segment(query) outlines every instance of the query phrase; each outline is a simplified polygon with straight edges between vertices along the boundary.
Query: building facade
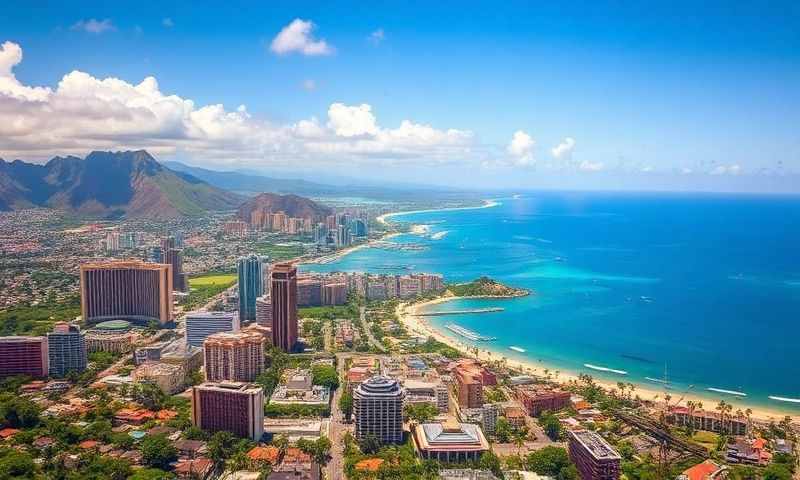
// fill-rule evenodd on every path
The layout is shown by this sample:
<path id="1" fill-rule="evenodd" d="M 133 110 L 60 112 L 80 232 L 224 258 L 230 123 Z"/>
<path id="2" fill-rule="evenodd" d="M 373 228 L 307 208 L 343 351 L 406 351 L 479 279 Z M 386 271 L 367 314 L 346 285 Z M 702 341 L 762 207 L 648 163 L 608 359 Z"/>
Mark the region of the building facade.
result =
<path id="1" fill-rule="evenodd" d="M 597 433 L 585 430 L 569 431 L 569 441 L 568 448 L 570 458 L 575 465 L 582 480 L 618 480 L 620 473 L 620 466 L 621 456 Z"/>
<path id="2" fill-rule="evenodd" d="M 85 339 L 85 335 L 78 326 L 60 322 L 55 324 L 53 331 L 47 335 L 49 370 L 51 376 L 60 377 L 64 376 L 71 371 L 79 373 L 83 372 L 87 366 L 87 352 Z"/>
<path id="3" fill-rule="evenodd" d="M 256 299 L 256 323 L 261 326 L 271 328 L 272 326 L 272 308 L 271 299 L 268 295 L 264 295 Z"/>
<path id="4" fill-rule="evenodd" d="M 192 396 L 192 419 L 193 425 L 210 432 L 227 431 L 239 437 L 259 441 L 263 435 L 264 411 L 264 396 L 262 388 L 251 384 L 230 382 L 221 383 L 206 383 L 193 387 Z"/>
<path id="5" fill-rule="evenodd" d="M 88 324 L 117 319 L 125 319 L 143 325 L 156 320 L 161 326 L 172 321 L 173 313 L 172 279 L 171 266 L 166 264 L 156 264 L 139 261 L 114 261 L 108 262 L 83 264 L 80 268 L 81 311 L 83 320 Z"/>
<path id="6" fill-rule="evenodd" d="M 186 341 L 189 346 L 202 347 L 206 338 L 210 335 L 221 332 L 237 332 L 240 328 L 240 321 L 236 312 L 212 312 L 198 311 L 187 314 L 185 322 L 186 332 Z"/>
<path id="7" fill-rule="evenodd" d="M 373 436 L 382 444 L 394 444 L 401 443 L 403 439 L 403 407 L 406 394 L 405 390 L 396 380 L 382 376 L 373 376 L 360 384 L 353 390 L 353 409 L 355 421 L 355 436 L 359 441 L 368 436 Z"/>
<path id="8" fill-rule="evenodd" d="M 490 450 L 490 446 L 480 427 L 473 424 L 450 422 L 446 423 L 429 423 L 417 425 L 413 432 L 414 443 L 420 457 L 424 459 L 431 459 L 449 463 L 467 462 L 479 460 L 482 454 Z"/>
<path id="9" fill-rule="evenodd" d="M 213 334 L 206 338 L 204 345 L 205 371 L 206 381 L 215 382 L 222 381 L 245 382 L 252 382 L 265 370 L 265 356 L 264 351 L 266 340 L 264 336 L 255 331 L 240 331 L 238 332 L 224 332 Z"/>
<path id="10" fill-rule="evenodd" d="M 298 335 L 297 310 L 297 271 L 295 266 L 287 263 L 275 265 L 272 272 L 271 289 L 272 311 L 272 342 L 274 346 L 288 352 L 294 350 Z"/>
<path id="11" fill-rule="evenodd" d="M 268 276 L 268 260 L 264 257 L 254 255 L 250 255 L 239 259 L 237 263 L 239 302 L 239 314 L 240 318 L 243 322 L 256 321 L 256 299 L 265 294 L 265 276 Z"/>
<path id="12" fill-rule="evenodd" d="M 9 336 L 0 338 L 0 378 L 18 375 L 25 375 L 37 378 L 46 377 L 49 371 L 48 348 L 48 342 L 46 337 L 39 336 L 35 337 Z"/>

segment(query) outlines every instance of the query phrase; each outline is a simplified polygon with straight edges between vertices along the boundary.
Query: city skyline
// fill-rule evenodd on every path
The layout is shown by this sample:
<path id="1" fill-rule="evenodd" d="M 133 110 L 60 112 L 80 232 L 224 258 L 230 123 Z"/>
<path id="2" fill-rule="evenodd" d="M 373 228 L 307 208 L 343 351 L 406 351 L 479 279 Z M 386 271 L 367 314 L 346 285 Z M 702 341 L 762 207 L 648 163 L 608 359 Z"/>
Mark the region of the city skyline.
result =
<path id="1" fill-rule="evenodd" d="M 72 8 L 15 6 L 7 9 L 0 40 L 0 116 L 11 128 L 0 142 L 0 158 L 42 162 L 56 155 L 86 155 L 89 151 L 145 148 L 159 158 L 222 170 L 241 170 L 335 181 L 389 182 L 456 187 L 750 191 L 796 191 L 800 146 L 794 125 L 798 125 L 798 37 L 795 29 L 800 11 L 790 3 L 727 5 L 723 2 L 658 4 L 647 7 L 576 3 L 559 6 L 521 4 L 408 7 L 385 6 L 358 10 L 358 21 L 342 18 L 349 5 L 321 8 L 316 3 L 256 5 L 244 3 L 240 12 L 220 12 L 208 7 L 146 4 L 134 12 L 122 4 L 111 6 L 88 2 Z M 480 186 L 467 172 L 481 172 Z"/>

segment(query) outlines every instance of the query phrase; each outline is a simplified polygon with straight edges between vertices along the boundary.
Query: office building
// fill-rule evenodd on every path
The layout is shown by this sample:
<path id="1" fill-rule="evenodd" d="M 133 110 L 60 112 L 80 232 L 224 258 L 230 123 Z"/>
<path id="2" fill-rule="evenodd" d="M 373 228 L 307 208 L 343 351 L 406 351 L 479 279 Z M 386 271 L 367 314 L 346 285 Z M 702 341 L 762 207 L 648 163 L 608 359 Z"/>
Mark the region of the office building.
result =
<path id="1" fill-rule="evenodd" d="M 18 375 L 25 375 L 37 378 L 46 377 L 48 373 L 48 347 L 47 338 L 40 336 L 33 337 L 13 336 L 0 337 L 0 378 Z"/>
<path id="2" fill-rule="evenodd" d="M 47 334 L 49 370 L 51 376 L 60 377 L 67 375 L 71 371 L 79 373 L 83 372 L 87 366 L 87 354 L 85 336 L 78 326 L 68 324 L 63 322 L 59 322 L 54 325 L 53 331 Z"/>
<path id="3" fill-rule="evenodd" d="M 268 295 L 264 295 L 256 299 L 256 323 L 261 326 L 271 328 L 272 324 L 272 306 L 270 297 Z"/>
<path id="4" fill-rule="evenodd" d="M 143 325 L 156 320 L 161 326 L 172 321 L 173 310 L 172 281 L 171 266 L 166 264 L 155 264 L 134 260 L 82 264 L 80 268 L 81 308 L 83 320 L 88 324 L 109 320 L 124 319 Z"/>
<path id="5" fill-rule="evenodd" d="M 240 321 L 236 312 L 215 312 L 198 311 L 187 314 L 185 322 L 186 330 L 186 341 L 189 346 L 202 347 L 204 341 L 210 335 L 221 332 L 235 332 L 240 330 Z"/>
<path id="6" fill-rule="evenodd" d="M 218 382 L 219 381 L 252 382 L 265 370 L 265 356 L 264 351 L 266 339 L 263 335 L 255 331 L 226 332 L 218 333 L 208 336 L 205 340 L 204 345 L 205 371 L 206 381 Z"/>
<path id="7" fill-rule="evenodd" d="M 272 274 L 271 287 L 272 313 L 272 341 L 273 345 L 287 352 L 291 352 L 294 348 L 297 341 L 298 332 L 297 315 L 297 271 L 294 265 L 287 263 L 281 263 L 274 266 Z"/>
<path id="8" fill-rule="evenodd" d="M 355 437 L 360 440 L 370 435 L 374 436 L 382 444 L 401 443 L 403 434 L 403 407 L 406 394 L 405 389 L 401 387 L 397 380 L 382 376 L 373 376 L 360 384 L 353 390 L 353 409 L 355 421 Z"/>
<path id="9" fill-rule="evenodd" d="M 170 363 L 156 362 L 148 362 L 138 367 L 133 371 L 132 377 L 136 383 L 150 383 L 158 387 L 167 395 L 171 395 L 180 392 L 184 386 L 186 377 L 186 373 L 182 366 Z"/>
<path id="10" fill-rule="evenodd" d="M 231 382 L 206 383 L 193 387 L 192 394 L 192 424 L 208 432 L 227 431 L 239 437 L 248 438 L 254 441 L 259 441 L 263 434 L 264 412 L 264 396 L 262 388 L 251 384 Z"/>
<path id="11" fill-rule="evenodd" d="M 420 457 L 424 459 L 431 459 L 448 463 L 470 462 L 479 460 L 482 454 L 490 450 L 490 446 L 480 427 L 474 424 L 460 423 L 452 421 L 444 423 L 426 423 L 417 425 L 413 432 L 414 445 Z"/>
<path id="12" fill-rule="evenodd" d="M 254 321 L 256 318 L 256 298 L 263 296 L 266 292 L 265 277 L 268 276 L 268 264 L 266 258 L 255 255 L 240 258 L 237 263 L 239 302 L 239 313 L 241 321 L 245 322 Z"/>
<path id="13" fill-rule="evenodd" d="M 600 435 L 594 432 L 583 430 L 569 431 L 569 443 L 568 448 L 570 458 L 575 465 L 582 480 L 615 480 L 619 478 L 621 457 Z"/>
<path id="14" fill-rule="evenodd" d="M 347 297 L 348 289 L 346 283 L 333 283 L 327 284 L 322 288 L 322 304 L 332 306 L 347 304 Z"/>

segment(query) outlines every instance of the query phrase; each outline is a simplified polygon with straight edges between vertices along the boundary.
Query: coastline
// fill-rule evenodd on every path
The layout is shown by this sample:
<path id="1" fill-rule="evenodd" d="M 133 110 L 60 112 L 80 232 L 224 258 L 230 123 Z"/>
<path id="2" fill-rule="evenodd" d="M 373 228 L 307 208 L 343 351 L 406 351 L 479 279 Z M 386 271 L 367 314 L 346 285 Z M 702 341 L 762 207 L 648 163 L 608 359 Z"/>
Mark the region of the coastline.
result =
<path id="1" fill-rule="evenodd" d="M 481 297 L 469 297 L 443 296 L 429 301 L 417 303 L 400 303 L 395 312 L 400 322 L 410 331 L 426 337 L 431 337 L 459 351 L 466 356 L 474 356 L 474 347 L 464 342 L 459 341 L 445 334 L 433 326 L 423 317 L 415 316 L 422 310 L 430 306 L 451 301 Z M 561 372 L 555 382 L 566 383 L 572 380 L 578 380 L 578 374 L 573 371 L 565 371 L 561 368 L 539 362 L 520 360 L 508 357 L 508 353 L 500 349 L 484 348 L 478 350 L 478 359 L 489 362 L 498 360 L 506 356 L 508 366 L 527 373 L 543 375 L 544 370 Z M 752 419 L 759 421 L 779 421 L 788 415 L 796 422 L 800 421 L 800 415 L 757 405 L 749 404 L 737 399 L 733 400 L 725 398 L 726 402 L 733 405 L 734 411 L 738 408 L 745 409 L 749 407 L 752 411 Z M 643 400 L 657 402 L 664 394 L 656 388 L 636 382 L 632 382 L 636 387 L 635 393 Z M 713 412 L 715 404 L 720 398 L 713 399 L 712 395 L 704 396 L 693 394 L 686 394 L 678 405 L 686 406 L 686 401 L 703 401 L 706 410 Z M 595 383 L 607 390 L 616 389 L 616 383 L 594 377 Z"/>
<path id="2" fill-rule="evenodd" d="M 321 264 L 330 263 L 358 250 L 374 246 L 380 242 L 384 241 L 402 234 L 399 232 L 389 232 L 378 238 L 369 240 L 366 242 L 333 252 L 332 253 L 309 259 L 304 259 L 300 257 L 294 260 L 295 262 L 303 264 Z"/>
<path id="3" fill-rule="evenodd" d="M 389 225 L 389 218 L 400 215 L 424 213 L 448 211 L 452 211 L 467 210 L 489 208 L 501 205 L 498 201 L 486 199 L 488 200 L 483 200 L 483 204 L 479 206 L 454 207 L 437 209 L 427 209 L 408 211 L 403 211 L 387 213 L 376 217 L 376 221 L 384 225 Z"/>

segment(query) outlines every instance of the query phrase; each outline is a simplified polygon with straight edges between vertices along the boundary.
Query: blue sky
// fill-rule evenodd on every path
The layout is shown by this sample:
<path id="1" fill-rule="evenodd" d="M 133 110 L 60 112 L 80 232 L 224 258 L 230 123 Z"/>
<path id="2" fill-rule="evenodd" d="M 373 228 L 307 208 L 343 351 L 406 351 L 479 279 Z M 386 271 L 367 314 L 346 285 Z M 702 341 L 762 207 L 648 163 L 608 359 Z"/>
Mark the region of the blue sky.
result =
<path id="1" fill-rule="evenodd" d="M 682 188 L 702 184 L 713 190 L 743 183 L 766 191 L 788 182 L 780 177 L 800 170 L 800 4 L 787 2 L 426 2 L 228 2 L 225 8 L 203 2 L 41 2 L 12 2 L 0 18 L 0 41 L 17 44 L 24 56 L 11 68 L 16 88 L 50 87 L 56 109 L 59 80 L 75 69 L 92 77 L 80 83 L 80 99 L 110 100 L 91 84 L 111 76 L 134 86 L 150 75 L 158 81 L 157 94 L 192 101 L 195 109 L 222 103 L 227 114 L 246 104 L 246 120 L 236 119 L 238 134 L 215 134 L 216 127 L 230 131 L 228 123 L 193 128 L 150 105 L 158 121 L 111 126 L 115 104 L 65 110 L 63 123 L 75 115 L 98 120 L 78 133 L 47 120 L 54 141 L 26 131 L 15 132 L 14 141 L 0 141 L 0 157 L 40 160 L 56 154 L 105 149 L 146 147 L 162 158 L 212 167 L 323 174 L 458 185 L 474 184 L 476 171 L 488 186 L 509 186 Z M 280 52 L 271 47 L 277 35 L 296 18 L 312 23 L 305 40 L 326 43 L 322 53 L 306 54 L 298 48 Z M 35 125 L 38 106 L 0 104 L 0 114 Z M 298 122 L 313 121 L 314 133 L 298 133 Z M 137 108 L 140 101 L 123 94 L 125 107 Z M 331 118 L 333 104 L 342 105 L 340 122 Z M 557 159 L 552 150 L 560 144 L 569 146 Z M 373 119 L 361 124 L 364 103 Z M 522 142 L 512 149 L 512 137 Z"/>

